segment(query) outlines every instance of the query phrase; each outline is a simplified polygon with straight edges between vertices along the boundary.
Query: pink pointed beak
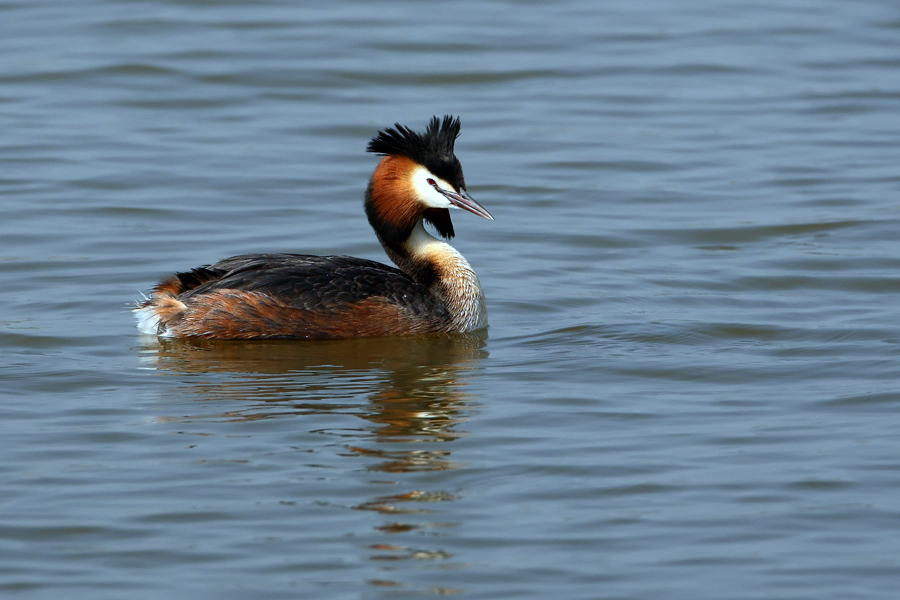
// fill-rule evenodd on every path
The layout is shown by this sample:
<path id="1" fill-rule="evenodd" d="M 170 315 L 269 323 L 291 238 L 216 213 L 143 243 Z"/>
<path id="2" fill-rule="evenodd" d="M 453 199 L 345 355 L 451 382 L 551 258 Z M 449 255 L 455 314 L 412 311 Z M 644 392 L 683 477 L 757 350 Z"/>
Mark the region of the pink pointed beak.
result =
<path id="1" fill-rule="evenodd" d="M 492 215 L 482 206 L 477 202 L 463 189 L 458 193 L 451 190 L 445 190 L 435 186 L 438 191 L 445 197 L 456 207 L 460 208 L 484 218 L 494 220 Z"/>

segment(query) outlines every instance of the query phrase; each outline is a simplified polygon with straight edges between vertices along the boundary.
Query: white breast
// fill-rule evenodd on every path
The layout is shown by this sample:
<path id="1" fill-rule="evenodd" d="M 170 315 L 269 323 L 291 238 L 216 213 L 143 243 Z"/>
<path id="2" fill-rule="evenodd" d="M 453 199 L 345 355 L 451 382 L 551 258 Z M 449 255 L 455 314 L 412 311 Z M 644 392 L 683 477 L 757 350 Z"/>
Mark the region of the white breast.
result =
<path id="1" fill-rule="evenodd" d="M 407 247 L 415 260 L 426 261 L 436 266 L 440 276 L 440 294 L 447 303 L 452 315 L 454 326 L 458 331 L 469 332 L 487 327 L 488 323 L 486 302 L 478 277 L 466 259 L 451 245 L 430 235 L 420 221 L 407 242 Z"/>

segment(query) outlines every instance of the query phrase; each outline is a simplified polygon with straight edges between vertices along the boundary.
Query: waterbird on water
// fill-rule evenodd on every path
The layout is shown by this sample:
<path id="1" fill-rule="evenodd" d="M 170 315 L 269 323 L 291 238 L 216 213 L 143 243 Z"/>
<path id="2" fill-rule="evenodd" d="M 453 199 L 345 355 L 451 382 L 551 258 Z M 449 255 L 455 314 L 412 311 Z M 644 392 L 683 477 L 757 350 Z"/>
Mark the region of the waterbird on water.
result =
<path id="1" fill-rule="evenodd" d="M 319 256 L 296 254 L 253 254 L 236 256 L 166 278 L 134 309 L 141 332 L 173 338 L 229 339 L 303 338 L 318 339 L 441 333 L 470 332 L 487 327 L 487 310 L 484 295 L 476 274 L 464 257 L 446 242 L 429 235 L 422 222 L 428 222 L 445 240 L 455 236 L 449 208 L 459 208 L 493 221 L 491 214 L 467 194 L 462 168 L 453 150 L 460 128 L 460 120 L 446 115 L 442 120 L 435 116 L 421 135 L 398 123 L 381 131 L 368 143 L 367 151 L 383 156 L 371 177 L 364 199 L 365 213 L 382 246 L 399 269 L 378 262 L 347 256 Z"/>

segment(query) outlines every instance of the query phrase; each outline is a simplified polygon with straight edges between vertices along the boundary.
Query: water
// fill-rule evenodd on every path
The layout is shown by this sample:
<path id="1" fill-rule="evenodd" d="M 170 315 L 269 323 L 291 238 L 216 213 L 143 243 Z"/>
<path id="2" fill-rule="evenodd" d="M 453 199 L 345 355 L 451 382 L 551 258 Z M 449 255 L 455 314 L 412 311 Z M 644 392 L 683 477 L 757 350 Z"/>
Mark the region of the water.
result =
<path id="1" fill-rule="evenodd" d="M 900 288 L 900 149 L 900 12 L 892 1 L 686 2 L 334 2 L 315 9 L 291 2 L 101 1 L 28 0 L 0 3 L 0 482 L 0 591 L 9 598 L 399 598 L 451 594 L 469 598 L 816 599 L 894 598 L 899 585 Z M 340 253 L 385 260 L 361 211 L 361 196 L 376 159 L 362 151 L 375 130 L 398 121 L 420 130 L 431 115 L 460 114 L 464 131 L 456 147 L 472 194 L 497 217 L 493 223 L 455 212 L 456 245 L 476 268 L 488 296 L 491 324 L 488 337 L 241 344 L 162 342 L 138 334 L 127 306 L 165 274 L 249 251 Z"/>

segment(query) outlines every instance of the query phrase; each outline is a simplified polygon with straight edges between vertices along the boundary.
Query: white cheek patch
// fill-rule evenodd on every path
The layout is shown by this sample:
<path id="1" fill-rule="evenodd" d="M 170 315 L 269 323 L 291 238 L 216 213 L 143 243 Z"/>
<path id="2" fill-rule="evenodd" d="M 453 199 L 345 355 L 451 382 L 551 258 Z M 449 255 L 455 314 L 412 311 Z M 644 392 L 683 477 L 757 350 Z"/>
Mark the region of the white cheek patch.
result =
<path id="1" fill-rule="evenodd" d="M 419 166 L 412 173 L 413 187 L 418 198 L 427 206 L 433 208 L 450 208 L 452 205 L 449 200 L 428 183 L 428 179 L 434 180 L 437 185 L 443 189 L 448 190 L 454 189 L 449 183 L 433 174 L 426 168 Z"/>

